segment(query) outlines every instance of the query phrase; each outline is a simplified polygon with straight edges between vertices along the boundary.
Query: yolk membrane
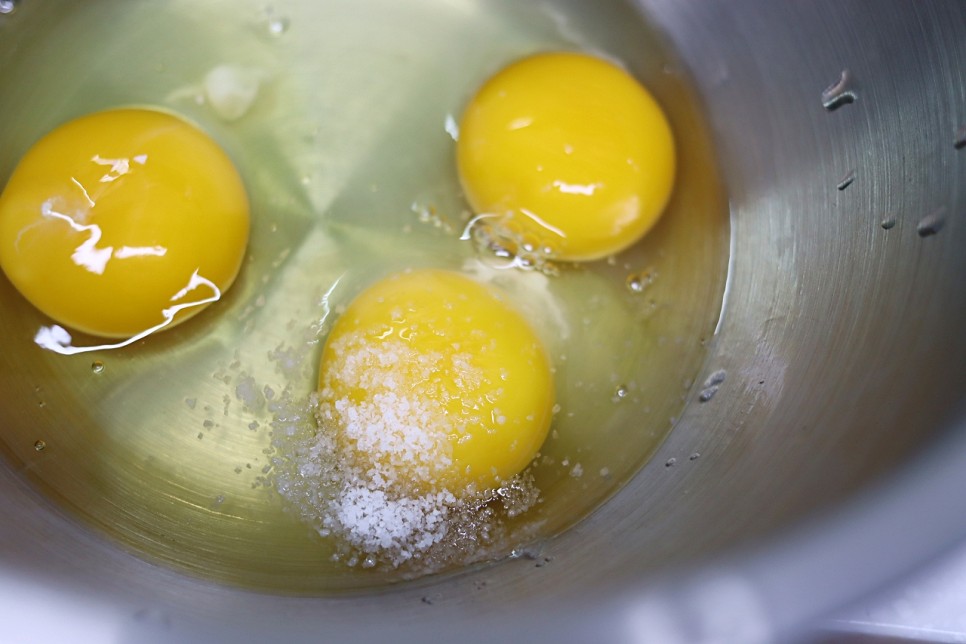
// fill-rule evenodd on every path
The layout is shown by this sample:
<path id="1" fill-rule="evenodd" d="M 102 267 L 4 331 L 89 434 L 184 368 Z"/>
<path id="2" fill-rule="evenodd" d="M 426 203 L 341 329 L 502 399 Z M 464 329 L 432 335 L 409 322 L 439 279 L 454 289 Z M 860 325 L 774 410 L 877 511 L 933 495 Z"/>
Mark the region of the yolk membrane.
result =
<path id="1" fill-rule="evenodd" d="M 636 242 L 657 222 L 670 197 L 675 177 L 675 147 L 670 127 L 660 105 L 629 73 L 611 63 L 587 54 L 560 52 L 535 55 L 515 62 L 490 78 L 472 99 L 461 118 L 457 148 L 457 162 L 460 179 L 470 205 L 478 215 L 491 215 L 505 222 L 510 231 L 565 260 L 593 260 L 621 251 Z"/>
<path id="2" fill-rule="evenodd" d="M 166 328 L 185 320 L 219 298 L 234 281 L 243 259 L 249 232 L 249 202 L 240 177 L 226 153 L 202 131 L 172 114 L 156 110 L 131 108 L 109 110 L 83 116 L 58 127 L 36 143 L 20 161 L 0 197 L 0 267 L 20 293 L 37 308 L 61 324 L 96 336 L 125 339 L 155 327 Z"/>
<path id="3" fill-rule="evenodd" d="M 371 483 L 387 490 L 421 493 L 442 489 L 457 495 L 491 489 L 522 471 L 534 458 L 549 430 L 554 402 L 554 387 L 549 361 L 540 341 L 524 319 L 487 287 L 457 273 L 441 270 L 423 270 L 396 274 L 369 287 L 354 299 L 337 321 L 326 342 L 321 359 L 318 416 L 322 425 L 335 431 L 338 448 Z"/>

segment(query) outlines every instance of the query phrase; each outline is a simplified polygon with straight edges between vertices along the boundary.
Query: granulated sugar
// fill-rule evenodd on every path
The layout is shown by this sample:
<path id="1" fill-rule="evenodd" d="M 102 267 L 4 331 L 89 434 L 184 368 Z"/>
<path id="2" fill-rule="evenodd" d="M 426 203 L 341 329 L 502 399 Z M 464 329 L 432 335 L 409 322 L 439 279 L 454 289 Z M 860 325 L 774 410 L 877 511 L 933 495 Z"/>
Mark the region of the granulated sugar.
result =
<path id="1" fill-rule="evenodd" d="M 333 505 L 338 523 L 344 531 L 348 541 L 367 553 L 391 553 L 392 564 L 397 565 L 411 558 L 414 552 L 425 551 L 445 538 L 449 527 L 447 523 L 449 511 L 458 501 L 453 494 L 445 490 L 433 494 L 393 499 L 385 491 L 378 489 L 373 490 L 360 483 L 343 489 Z"/>
<path id="2" fill-rule="evenodd" d="M 464 434 L 465 426 L 455 424 L 446 407 L 448 397 L 439 377 L 439 372 L 476 383 L 481 379 L 478 371 L 469 366 L 468 357 L 457 354 L 448 369 L 442 355 L 417 353 L 401 340 L 382 342 L 374 346 L 361 334 L 347 334 L 331 344 L 331 360 L 337 367 L 326 370 L 319 399 L 318 418 L 321 426 L 338 428 L 346 456 L 364 471 L 359 474 L 384 489 L 404 488 L 416 482 L 434 483 L 438 475 L 452 465 L 450 433 Z M 354 400 L 357 390 L 366 392 L 366 399 Z"/>
<path id="3" fill-rule="evenodd" d="M 403 567 L 419 574 L 498 555 L 505 532 L 502 520 L 523 513 L 537 501 L 538 493 L 529 474 L 517 475 L 496 489 L 482 490 L 452 485 L 452 435 L 464 435 L 467 421 L 447 412 L 447 405 L 452 404 L 443 378 L 448 378 L 461 390 L 479 388 L 482 376 L 468 354 L 439 355 L 414 353 L 403 341 L 385 341 L 373 346 L 363 335 L 350 333 L 333 342 L 330 357 L 339 367 L 325 370 L 319 393 L 297 402 L 286 391 L 267 405 L 274 415 L 275 487 L 308 525 L 339 543 L 338 557 L 350 565 Z M 474 400 L 459 400 L 459 404 L 472 407 Z"/>

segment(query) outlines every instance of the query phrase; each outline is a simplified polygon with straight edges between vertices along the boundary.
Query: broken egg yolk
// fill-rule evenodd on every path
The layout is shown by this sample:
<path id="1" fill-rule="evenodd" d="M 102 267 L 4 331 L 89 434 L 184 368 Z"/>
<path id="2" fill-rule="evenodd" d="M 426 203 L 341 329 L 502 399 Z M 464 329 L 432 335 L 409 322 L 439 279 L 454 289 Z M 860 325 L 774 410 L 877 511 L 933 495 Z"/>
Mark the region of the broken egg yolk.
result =
<path id="1" fill-rule="evenodd" d="M 641 238 L 657 222 L 671 195 L 675 174 L 675 147 L 670 127 L 663 111 L 648 91 L 631 74 L 606 60 L 580 53 L 559 52 L 534 55 L 513 63 L 490 78 L 473 97 L 461 118 L 457 146 L 458 173 L 469 203 L 477 214 L 507 219 L 510 230 L 548 250 L 559 259 L 579 261 L 597 259 L 625 249 Z"/>
<path id="2" fill-rule="evenodd" d="M 20 161 L 0 197 L 0 267 L 19 292 L 36 307 L 61 324 L 86 333 L 109 338 L 128 338 L 150 329 L 170 327 L 194 315 L 221 296 L 234 280 L 243 259 L 249 233 L 249 203 L 241 178 L 226 153 L 203 131 L 170 113 L 149 109 L 113 109 L 83 116 L 58 127 L 37 142 Z"/>
<path id="3" fill-rule="evenodd" d="M 549 360 L 538 337 L 524 319 L 491 289 L 457 273 L 443 270 L 423 270 L 396 274 L 374 284 L 357 296 L 336 322 L 326 342 L 321 360 L 317 415 L 322 426 L 332 429 L 345 458 L 379 488 L 421 493 L 446 490 L 456 495 L 495 488 L 523 470 L 534 458 L 549 430 L 554 402 L 554 387 Z"/>

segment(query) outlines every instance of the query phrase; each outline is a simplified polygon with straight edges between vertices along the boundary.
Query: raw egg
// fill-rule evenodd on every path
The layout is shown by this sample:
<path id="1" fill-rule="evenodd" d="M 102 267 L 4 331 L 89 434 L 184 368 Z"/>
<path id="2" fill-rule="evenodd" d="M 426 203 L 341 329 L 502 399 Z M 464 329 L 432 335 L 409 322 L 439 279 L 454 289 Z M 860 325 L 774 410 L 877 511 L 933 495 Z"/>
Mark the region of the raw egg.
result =
<path id="1" fill-rule="evenodd" d="M 520 472 L 531 462 L 547 435 L 554 403 L 554 385 L 547 353 L 526 320 L 488 288 L 457 273 L 440 269 L 399 273 L 374 284 L 355 298 L 335 324 L 325 344 L 321 361 L 318 416 L 321 426 L 335 432 L 336 442 L 355 472 L 391 493 L 418 494 L 442 489 L 456 496 L 493 488 Z"/>
<path id="2" fill-rule="evenodd" d="M 23 156 L 0 197 L 0 266 L 18 291 L 38 309 L 65 326 L 105 338 L 125 338 L 180 323 L 220 297 L 235 279 L 243 258 L 249 234 L 249 203 L 242 180 L 226 153 L 203 131 L 170 113 L 149 109 L 124 108 L 98 112 L 65 123 L 42 138 Z"/>
<path id="3" fill-rule="evenodd" d="M 460 180 L 469 203 L 477 214 L 494 216 L 527 243 L 537 243 L 558 258 L 568 260 L 593 260 L 621 251 L 636 242 L 656 223 L 670 198 L 675 178 L 675 145 L 667 118 L 654 98 L 633 76 L 613 63 L 584 53 L 543 53 L 517 61 L 491 77 L 470 101 L 459 126 L 457 161 Z"/>

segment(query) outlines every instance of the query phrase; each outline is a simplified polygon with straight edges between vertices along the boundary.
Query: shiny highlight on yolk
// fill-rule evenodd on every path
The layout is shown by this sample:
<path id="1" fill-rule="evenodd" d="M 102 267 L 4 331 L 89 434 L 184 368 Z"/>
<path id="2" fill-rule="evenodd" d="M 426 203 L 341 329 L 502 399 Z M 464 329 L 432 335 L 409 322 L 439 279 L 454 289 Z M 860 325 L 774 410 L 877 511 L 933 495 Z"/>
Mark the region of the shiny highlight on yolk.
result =
<path id="1" fill-rule="evenodd" d="M 522 471 L 533 459 L 549 430 L 554 402 L 554 389 L 549 360 L 538 338 L 524 319 L 488 288 L 457 273 L 441 270 L 423 270 L 397 274 L 374 284 L 356 297 L 337 321 L 328 338 L 321 359 L 318 417 L 323 427 L 331 427 L 348 468 L 391 495 L 447 491 L 455 495 L 491 489 Z"/>
<path id="2" fill-rule="evenodd" d="M 226 153 L 204 132 L 170 113 L 149 109 L 130 108 L 104 111 L 77 118 L 57 128 L 38 141 L 20 161 L 0 197 L 0 267 L 20 293 L 36 307 L 64 326 L 102 337 L 126 339 L 154 328 L 164 329 L 189 318 L 217 299 L 234 282 L 243 258 L 249 234 L 249 202 L 240 177 Z"/>
<path id="3" fill-rule="evenodd" d="M 636 242 L 657 222 L 671 195 L 675 173 L 675 146 L 667 119 L 652 95 L 621 67 L 587 54 L 559 52 L 534 55 L 513 63 L 489 79 L 473 98 L 462 116 L 457 146 L 457 164 L 462 185 L 474 212 L 509 222 L 509 228 L 565 260 L 593 260 L 621 251 Z"/>

